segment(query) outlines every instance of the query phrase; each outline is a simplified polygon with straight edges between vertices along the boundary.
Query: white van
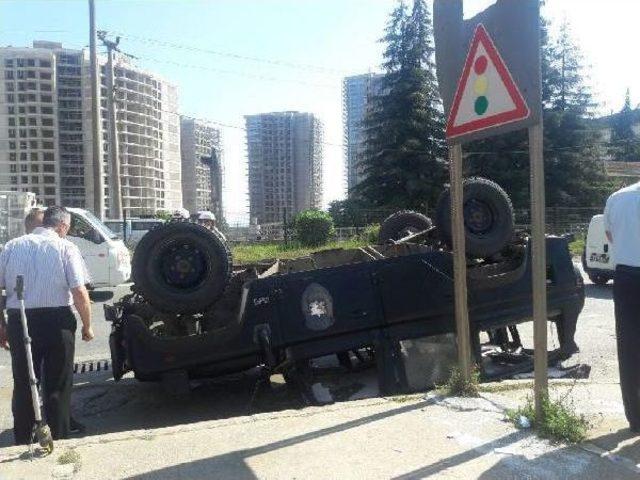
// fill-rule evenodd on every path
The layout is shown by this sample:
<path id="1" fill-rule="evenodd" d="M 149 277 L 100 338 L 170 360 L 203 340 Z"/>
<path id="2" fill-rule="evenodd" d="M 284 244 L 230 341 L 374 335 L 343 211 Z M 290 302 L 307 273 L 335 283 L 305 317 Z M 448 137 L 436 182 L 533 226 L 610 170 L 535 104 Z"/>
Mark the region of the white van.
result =
<path id="1" fill-rule="evenodd" d="M 122 240 L 89 211 L 79 208 L 66 208 L 71 214 L 71 226 L 66 238 L 78 246 L 89 271 L 92 286 L 96 288 L 113 287 L 129 281 L 131 272 L 131 260 L 129 251 Z"/>
<path id="2" fill-rule="evenodd" d="M 613 247 L 606 237 L 603 215 L 595 215 L 591 220 L 589 225 L 582 258 L 583 268 L 592 282 L 598 285 L 603 285 L 613 278 L 616 266 L 614 256 Z"/>

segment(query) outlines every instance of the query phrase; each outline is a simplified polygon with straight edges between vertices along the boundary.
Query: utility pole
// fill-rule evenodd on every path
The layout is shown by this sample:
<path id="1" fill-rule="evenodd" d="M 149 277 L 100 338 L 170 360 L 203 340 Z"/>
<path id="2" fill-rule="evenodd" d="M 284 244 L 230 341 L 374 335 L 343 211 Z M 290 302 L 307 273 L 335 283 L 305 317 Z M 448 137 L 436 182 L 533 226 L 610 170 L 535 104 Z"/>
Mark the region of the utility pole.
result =
<path id="1" fill-rule="evenodd" d="M 111 218 L 118 219 L 122 219 L 123 217 L 120 168 L 116 108 L 115 100 L 116 94 L 113 62 L 114 52 L 119 51 L 118 46 L 120 39 L 119 35 L 115 41 L 107 40 L 105 31 L 97 32 L 99 38 L 107 49 L 108 53 L 107 74 L 107 106 L 109 123 L 110 181 L 110 195 L 109 210 Z"/>
<path id="2" fill-rule="evenodd" d="M 103 165 L 101 142 L 100 107 L 100 96 L 99 75 L 97 55 L 96 27 L 95 18 L 95 0 L 89 0 L 90 34 L 90 59 L 91 81 L 92 109 L 92 136 L 93 158 L 93 192 L 94 198 L 93 209 L 96 215 L 100 220 L 104 220 L 104 188 Z"/>

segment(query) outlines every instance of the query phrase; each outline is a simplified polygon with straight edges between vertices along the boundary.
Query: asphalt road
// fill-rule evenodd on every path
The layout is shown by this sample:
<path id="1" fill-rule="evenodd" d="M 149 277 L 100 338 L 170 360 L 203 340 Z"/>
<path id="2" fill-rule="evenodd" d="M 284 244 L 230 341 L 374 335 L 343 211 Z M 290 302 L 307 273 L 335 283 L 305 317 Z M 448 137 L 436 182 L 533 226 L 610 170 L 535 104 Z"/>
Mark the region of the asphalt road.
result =
<path id="1" fill-rule="evenodd" d="M 101 289 L 92 294 L 92 323 L 95 336 L 94 340 L 90 342 L 82 342 L 80 334 L 80 323 L 78 319 L 78 328 L 76 338 L 76 351 L 75 355 L 76 359 L 80 361 L 88 359 L 108 359 L 110 355 L 108 341 L 110 332 L 111 324 L 105 321 L 104 317 L 103 308 L 104 303 L 111 303 L 129 292 L 130 284 L 124 284 L 112 290 Z M 11 362 L 8 352 L 0 351 L 0 367 L 10 367 Z M 109 298 L 111 292 L 113 293 L 113 297 Z"/>

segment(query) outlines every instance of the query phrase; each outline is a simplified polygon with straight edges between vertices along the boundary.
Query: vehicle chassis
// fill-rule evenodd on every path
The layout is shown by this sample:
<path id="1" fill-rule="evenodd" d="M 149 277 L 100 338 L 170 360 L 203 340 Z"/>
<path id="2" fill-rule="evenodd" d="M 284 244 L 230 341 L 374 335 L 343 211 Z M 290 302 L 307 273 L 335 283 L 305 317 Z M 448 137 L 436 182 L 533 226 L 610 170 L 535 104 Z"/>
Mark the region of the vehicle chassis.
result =
<path id="1" fill-rule="evenodd" d="M 293 269 L 279 262 L 241 282 L 230 322 L 195 335 L 162 337 L 154 335 L 145 321 L 137 314 L 135 294 L 112 306 L 105 305 L 106 318 L 113 322 L 110 340 L 115 380 L 131 369 L 139 380 L 161 380 L 167 382 L 220 375 L 262 366 L 267 374 L 282 372 L 289 383 L 304 384 L 305 368 L 311 358 L 372 347 L 375 354 L 380 391 L 383 395 L 408 391 L 407 378 L 401 358 L 400 341 L 455 332 L 452 253 L 445 250 L 405 243 L 391 246 L 395 254 L 385 254 L 381 246 L 360 249 L 369 260 L 352 263 L 317 265 Z M 523 236 L 519 252 L 510 259 L 493 264 L 470 265 L 468 276 L 469 317 L 475 356 L 480 361 L 479 331 L 498 329 L 528 321 L 532 319 L 531 252 L 529 241 Z M 574 338 L 578 316 L 584 304 L 584 286 L 569 254 L 567 238 L 549 236 L 546 241 L 548 317 L 557 327 L 561 351 L 565 357 L 578 350 Z"/>

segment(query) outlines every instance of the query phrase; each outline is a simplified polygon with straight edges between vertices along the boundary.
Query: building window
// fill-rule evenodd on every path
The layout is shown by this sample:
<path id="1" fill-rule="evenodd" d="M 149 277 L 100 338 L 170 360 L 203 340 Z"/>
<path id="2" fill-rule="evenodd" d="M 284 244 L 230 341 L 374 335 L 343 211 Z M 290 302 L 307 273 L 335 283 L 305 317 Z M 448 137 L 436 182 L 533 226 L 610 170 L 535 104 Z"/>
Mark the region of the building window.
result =
<path id="1" fill-rule="evenodd" d="M 7 113 L 10 115 L 15 115 L 15 106 L 8 106 L 7 109 Z"/>
<path id="2" fill-rule="evenodd" d="M 27 101 L 31 102 L 35 102 L 36 100 L 36 95 L 34 94 L 28 94 L 27 97 Z"/>
<path id="3" fill-rule="evenodd" d="M 11 164 L 10 167 L 10 173 L 16 173 L 17 171 L 17 165 L 15 164 Z"/>
<path id="4" fill-rule="evenodd" d="M 44 106 L 42 107 L 41 108 L 41 112 L 42 114 L 51 115 L 53 114 L 53 109 L 52 107 L 48 107 Z"/>
<path id="5" fill-rule="evenodd" d="M 15 84 L 12 82 L 10 82 L 5 84 L 5 89 L 10 92 L 13 92 L 15 89 Z"/>
<path id="6" fill-rule="evenodd" d="M 9 138 L 15 138 L 16 136 L 16 130 L 14 129 L 8 129 L 8 134 Z"/>
<path id="7" fill-rule="evenodd" d="M 36 137 L 38 136 L 38 132 L 37 129 L 29 129 L 29 137 Z"/>
<path id="8" fill-rule="evenodd" d="M 26 164 L 21 164 L 20 166 L 20 170 L 22 173 L 26 173 L 28 169 Z M 26 178 L 25 176 L 24 178 Z"/>
<path id="9" fill-rule="evenodd" d="M 48 60 L 42 60 L 42 58 L 39 62 L 40 67 L 49 68 L 51 67 L 51 62 Z"/>
<path id="10" fill-rule="evenodd" d="M 52 77 L 50 72 L 40 72 L 40 79 L 46 80 L 50 80 Z"/>
<path id="11" fill-rule="evenodd" d="M 40 183 L 39 182 L 39 177 L 37 176 L 32 176 L 31 179 L 31 183 L 36 184 Z"/>
<path id="12" fill-rule="evenodd" d="M 52 101 L 52 96 L 50 95 L 45 95 L 43 94 L 40 96 L 41 102 L 46 103 L 51 103 Z"/>
<path id="13" fill-rule="evenodd" d="M 9 127 L 10 126 L 16 126 L 15 118 L 11 117 L 8 120 Z"/>
<path id="14" fill-rule="evenodd" d="M 54 173 L 55 171 L 55 165 L 50 164 L 47 164 L 43 165 L 43 171 L 46 173 Z"/>
<path id="15" fill-rule="evenodd" d="M 47 162 L 48 161 L 54 161 L 54 154 L 51 152 L 44 152 L 43 155 L 43 161 Z"/>
<path id="16" fill-rule="evenodd" d="M 29 141 L 29 148 L 33 149 L 37 149 L 38 147 L 38 142 L 34 140 L 30 140 L 32 141 Z"/>
<path id="17" fill-rule="evenodd" d="M 31 126 L 36 126 L 37 124 L 37 119 L 34 117 L 29 117 L 28 120 L 28 124 Z"/>
<path id="18" fill-rule="evenodd" d="M 39 195 L 40 193 L 40 189 L 38 187 L 34 187 L 31 189 L 34 194 Z"/>
<path id="19" fill-rule="evenodd" d="M 4 66 L 8 68 L 10 68 L 14 66 L 14 60 L 12 59 L 5 59 L 4 62 Z"/>
<path id="20" fill-rule="evenodd" d="M 32 67 L 36 66 L 35 65 L 35 59 L 29 58 L 31 59 L 27 59 L 27 66 Z"/>
<path id="21" fill-rule="evenodd" d="M 51 84 L 47 83 L 42 83 L 40 87 L 41 90 L 44 91 L 49 91 L 49 93 L 52 89 Z"/>
<path id="22" fill-rule="evenodd" d="M 44 190 L 44 194 L 54 196 L 56 192 L 56 191 L 55 187 L 45 187 Z"/>
<path id="23" fill-rule="evenodd" d="M 13 94 L 8 94 L 7 93 L 6 98 L 7 103 L 14 103 L 15 101 L 15 95 Z"/>
<path id="24" fill-rule="evenodd" d="M 30 160 L 33 161 L 37 161 L 38 159 L 38 153 L 36 152 L 31 152 L 30 155 Z M 38 169 L 38 165 L 32 165 L 32 171 L 36 171 L 37 173 Z M 35 167 L 35 170 L 34 169 Z"/>
<path id="25" fill-rule="evenodd" d="M 26 126 L 26 118 L 24 117 L 20 117 L 19 120 L 19 125 L 22 126 Z"/>
<path id="26" fill-rule="evenodd" d="M 52 150 L 54 147 L 53 142 L 47 141 L 43 141 L 42 143 L 42 147 L 43 149 Z M 52 153 L 51 155 L 53 155 Z"/>
<path id="27" fill-rule="evenodd" d="M 19 143 L 20 149 L 25 150 L 27 149 L 27 141 L 20 141 L 20 145 Z"/>
<path id="28" fill-rule="evenodd" d="M 28 182 L 28 176 L 21 176 L 21 184 L 27 184 Z"/>
<path id="29" fill-rule="evenodd" d="M 10 152 L 9 155 L 9 159 L 11 162 L 15 162 L 17 160 L 17 156 L 16 152 Z"/>
<path id="30" fill-rule="evenodd" d="M 22 138 L 26 138 L 27 136 L 27 130 L 25 129 L 19 129 L 19 137 Z"/>
<path id="31" fill-rule="evenodd" d="M 14 141 L 10 141 L 9 144 L 9 149 L 12 150 L 16 150 L 16 142 Z"/>
<path id="32" fill-rule="evenodd" d="M 43 126 L 53 126 L 53 119 L 51 118 L 43 118 L 41 122 Z"/>
<path id="33" fill-rule="evenodd" d="M 14 79 L 14 72 L 11 70 L 6 70 L 5 73 L 5 79 Z"/>
<path id="34" fill-rule="evenodd" d="M 44 130 L 43 128 L 42 133 L 42 137 L 47 138 L 52 138 L 54 135 L 54 131 L 52 130 Z"/>
<path id="35" fill-rule="evenodd" d="M 15 185 L 16 184 L 18 183 L 17 178 L 17 176 L 11 176 L 10 181 L 10 183 Z"/>
<path id="36" fill-rule="evenodd" d="M 31 71 L 27 71 L 27 78 L 36 78 L 36 73 L 37 72 L 29 70 Z"/>

